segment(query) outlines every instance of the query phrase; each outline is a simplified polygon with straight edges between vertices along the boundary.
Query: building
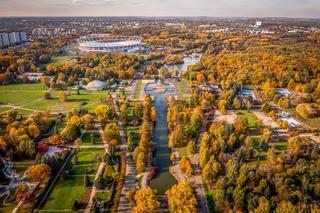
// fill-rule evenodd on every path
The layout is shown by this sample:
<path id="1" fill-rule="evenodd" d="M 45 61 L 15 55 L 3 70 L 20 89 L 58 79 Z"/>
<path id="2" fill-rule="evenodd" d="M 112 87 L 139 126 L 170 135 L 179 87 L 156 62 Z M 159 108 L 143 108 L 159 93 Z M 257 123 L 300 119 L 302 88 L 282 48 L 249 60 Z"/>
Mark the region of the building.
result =
<path id="1" fill-rule="evenodd" d="M 26 42 L 27 42 L 27 36 L 26 32 L 12 32 L 10 33 L 1 33 L 0 36 L 0 47 L 7 47 L 12 45 L 19 44 Z"/>
<path id="2" fill-rule="evenodd" d="M 10 44 L 17 44 L 21 43 L 20 34 L 19 32 L 11 32 L 13 33 L 9 33 L 9 36 Z"/>
<path id="3" fill-rule="evenodd" d="M 27 36 L 26 32 L 20 32 L 20 38 L 21 42 L 26 42 L 27 40 Z"/>
<path id="4" fill-rule="evenodd" d="M 256 21 L 255 26 L 255 28 L 258 28 L 262 26 L 262 22 L 260 21 Z"/>
<path id="5" fill-rule="evenodd" d="M 8 33 L 1 33 L 0 36 L 0 46 L 3 47 L 9 46 L 10 44 Z"/>
<path id="6" fill-rule="evenodd" d="M 107 89 L 107 87 L 108 87 L 106 83 L 98 80 L 95 80 L 90 82 L 85 86 L 83 87 L 87 90 L 98 91 Z"/>

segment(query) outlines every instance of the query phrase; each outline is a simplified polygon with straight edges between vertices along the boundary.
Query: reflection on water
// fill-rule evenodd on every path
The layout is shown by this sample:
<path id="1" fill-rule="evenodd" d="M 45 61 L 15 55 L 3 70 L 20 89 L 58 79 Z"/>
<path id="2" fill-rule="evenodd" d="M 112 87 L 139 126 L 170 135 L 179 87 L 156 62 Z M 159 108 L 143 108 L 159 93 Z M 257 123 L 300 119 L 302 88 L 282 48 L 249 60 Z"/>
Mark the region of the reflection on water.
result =
<path id="1" fill-rule="evenodd" d="M 156 126 L 154 132 L 154 141 L 156 144 L 156 151 L 155 155 L 156 165 L 158 167 L 159 171 L 158 175 L 150 181 L 150 186 L 156 189 L 158 194 L 164 194 L 166 190 L 168 190 L 173 185 L 177 183 L 176 179 L 171 175 L 169 171 L 170 159 L 170 153 L 168 147 L 168 140 L 167 117 L 167 107 L 166 96 L 175 95 L 176 92 L 174 87 L 168 84 L 164 84 L 158 79 L 156 83 L 150 84 L 145 88 L 146 93 L 154 97 L 154 105 L 156 109 L 157 118 L 156 119 Z M 154 89 L 157 85 L 161 84 L 166 88 L 166 92 L 161 94 L 154 91 Z"/>
<path id="2" fill-rule="evenodd" d="M 189 65 L 195 65 L 198 61 L 199 63 L 200 57 L 199 55 L 190 55 L 192 56 L 187 56 L 183 58 L 184 62 L 183 64 L 171 65 L 165 65 L 165 67 L 169 70 L 175 70 L 182 71 L 186 71 Z"/>

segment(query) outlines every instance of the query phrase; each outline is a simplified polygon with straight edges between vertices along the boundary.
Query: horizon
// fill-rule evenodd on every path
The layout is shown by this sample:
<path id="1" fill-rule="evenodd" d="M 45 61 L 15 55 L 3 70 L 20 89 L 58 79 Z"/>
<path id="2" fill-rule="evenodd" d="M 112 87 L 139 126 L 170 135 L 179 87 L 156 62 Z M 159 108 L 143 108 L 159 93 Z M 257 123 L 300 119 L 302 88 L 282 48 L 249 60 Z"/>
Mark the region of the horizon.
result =
<path id="1" fill-rule="evenodd" d="M 316 0 L 284 0 L 280 2 L 277 0 L 262 1 L 244 0 L 232 0 L 228 1 L 220 0 L 200 0 L 197 2 L 190 0 L 161 0 L 120 0 L 116 1 L 112 0 L 57 0 L 53 2 L 48 0 L 32 0 L 28 1 L 14 0 L 0 0 L 1 4 L 0 13 L 0 17 L 110 17 L 131 17 L 139 16 L 143 13 L 143 17 L 239 17 L 254 18 L 258 17 L 271 18 L 295 18 L 320 19 L 320 2 Z"/>

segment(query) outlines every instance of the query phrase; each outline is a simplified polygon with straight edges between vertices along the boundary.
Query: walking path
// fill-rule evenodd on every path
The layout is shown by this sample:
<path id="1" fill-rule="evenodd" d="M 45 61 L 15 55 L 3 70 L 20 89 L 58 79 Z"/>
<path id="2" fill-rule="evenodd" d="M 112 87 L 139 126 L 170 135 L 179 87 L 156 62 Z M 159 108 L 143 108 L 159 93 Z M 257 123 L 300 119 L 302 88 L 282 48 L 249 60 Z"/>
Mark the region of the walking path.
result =
<path id="1" fill-rule="evenodd" d="M 235 119 L 236 119 L 237 115 L 232 111 L 228 110 L 227 113 L 228 114 L 223 115 L 221 112 L 216 109 L 215 110 L 215 114 L 214 116 L 215 120 L 219 121 L 224 120 L 228 123 L 231 124 L 233 124 Z"/>
<path id="2" fill-rule="evenodd" d="M 174 175 L 180 184 L 181 181 L 182 182 L 186 182 L 186 177 L 182 172 L 180 168 L 180 162 L 179 164 L 180 160 L 179 155 L 178 148 L 174 148 L 173 150 L 174 156 L 175 154 L 175 159 L 173 167 L 172 165 L 172 170 L 175 175 Z"/>
<path id="3" fill-rule="evenodd" d="M 94 179 L 93 187 L 92 188 L 90 197 L 89 202 L 87 206 L 87 207 L 84 212 L 86 213 L 90 213 L 91 208 L 92 208 L 94 198 L 96 194 L 97 190 L 95 183 L 99 176 L 103 174 L 103 171 L 106 165 L 105 161 L 102 161 L 100 164 Z M 108 145 L 104 139 L 103 135 L 103 131 L 100 125 L 99 127 L 99 131 L 100 135 L 103 140 L 104 145 L 103 148 L 104 148 L 107 153 L 108 151 Z M 89 146 L 85 146 L 86 148 Z M 95 147 L 97 146 L 93 146 L 91 147 Z"/>
<path id="4" fill-rule="evenodd" d="M 123 126 L 123 125 L 120 119 L 119 118 L 118 121 L 118 126 L 120 131 L 121 141 L 122 144 L 121 149 L 126 155 L 126 173 L 124 182 L 123 187 L 121 193 L 120 202 L 118 207 L 117 212 L 131 212 L 131 208 L 129 198 L 128 200 L 127 195 L 130 189 L 134 187 L 136 188 L 138 187 L 137 183 L 135 165 L 133 161 L 130 156 L 127 144 L 126 143 L 126 137 L 124 133 Z M 120 117 L 119 109 L 116 103 L 115 98 L 113 96 L 112 100 L 115 107 L 116 115 L 117 113 L 118 118 Z"/>

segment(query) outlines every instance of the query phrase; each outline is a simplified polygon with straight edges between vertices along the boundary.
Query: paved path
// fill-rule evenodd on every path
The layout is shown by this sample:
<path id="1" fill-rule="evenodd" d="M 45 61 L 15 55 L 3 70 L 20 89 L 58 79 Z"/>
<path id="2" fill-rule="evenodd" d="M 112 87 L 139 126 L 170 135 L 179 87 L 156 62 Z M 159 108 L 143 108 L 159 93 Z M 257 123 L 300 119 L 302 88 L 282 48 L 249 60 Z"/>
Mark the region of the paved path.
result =
<path id="1" fill-rule="evenodd" d="M 93 187 L 92 188 L 90 197 L 89 202 L 84 212 L 86 213 L 90 213 L 90 211 L 93 205 L 93 201 L 96 194 L 97 190 L 95 183 L 99 176 L 103 174 L 103 171 L 106 165 L 105 161 L 102 161 L 100 164 L 94 179 Z M 103 131 L 101 127 L 99 125 L 99 132 L 104 144 L 103 148 L 104 148 L 107 153 L 108 151 L 108 145 L 106 141 L 104 139 L 103 135 Z M 87 148 L 89 146 L 83 146 Z M 97 146 L 93 146 L 91 147 L 95 147 Z"/>
<path id="2" fill-rule="evenodd" d="M 186 177 L 183 173 L 180 168 L 180 163 L 179 165 L 180 160 L 179 155 L 178 148 L 175 148 L 174 147 L 173 152 L 175 156 L 175 161 L 173 167 L 172 165 L 172 170 L 175 175 L 176 179 L 178 179 L 179 184 L 181 182 L 186 182 Z"/>
<path id="3" fill-rule="evenodd" d="M 215 120 L 219 121 L 224 120 L 228 123 L 231 124 L 233 124 L 235 119 L 236 119 L 237 115 L 232 111 L 228 110 L 227 113 L 228 114 L 223 115 L 221 112 L 216 109 L 215 110 L 215 114 L 214 116 Z"/>
<path id="4" fill-rule="evenodd" d="M 135 165 L 133 161 L 130 156 L 127 144 L 126 143 L 126 137 L 124 133 L 123 126 L 122 122 L 118 119 L 118 126 L 120 131 L 121 141 L 122 144 L 121 149 L 126 155 L 126 173 L 124 182 L 123 187 L 121 193 L 120 202 L 118 207 L 117 212 L 131 212 L 132 210 L 131 208 L 129 198 L 128 200 L 127 195 L 130 189 L 134 187 L 136 188 L 138 187 L 137 182 L 136 174 Z M 119 109 L 117 105 L 115 100 L 117 100 L 113 96 L 112 100 L 115 107 L 116 115 L 117 113 L 118 118 L 120 117 Z"/>
<path id="5" fill-rule="evenodd" d="M 197 197 L 197 200 L 200 207 L 200 211 L 204 213 L 210 213 L 207 201 L 205 192 L 202 181 L 201 174 L 201 170 L 198 164 L 198 152 L 200 148 L 200 145 L 202 138 L 204 132 L 208 122 L 208 114 L 206 114 L 202 130 L 197 143 L 197 153 L 191 158 L 191 162 L 194 168 L 194 175 L 191 176 L 189 181 L 194 183 L 196 188 L 195 189 Z"/>

